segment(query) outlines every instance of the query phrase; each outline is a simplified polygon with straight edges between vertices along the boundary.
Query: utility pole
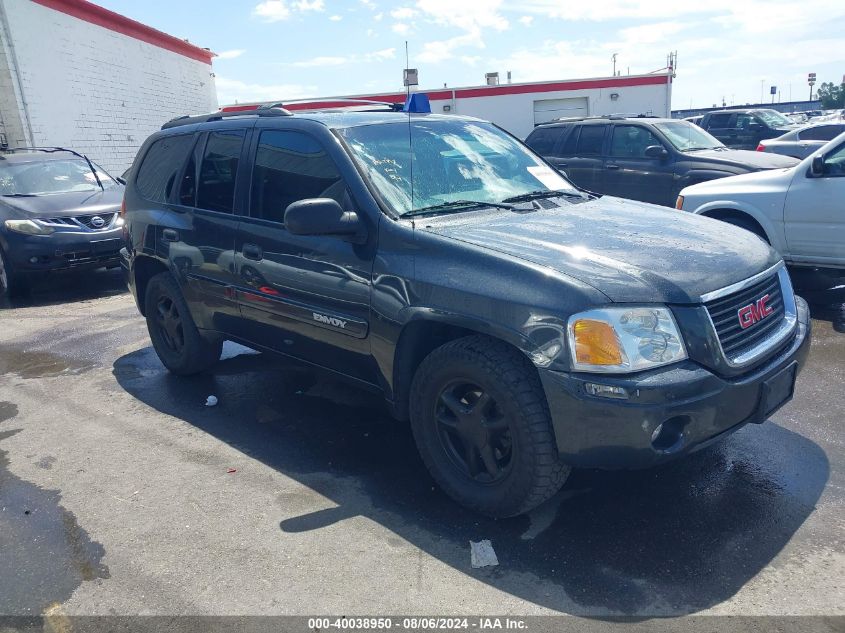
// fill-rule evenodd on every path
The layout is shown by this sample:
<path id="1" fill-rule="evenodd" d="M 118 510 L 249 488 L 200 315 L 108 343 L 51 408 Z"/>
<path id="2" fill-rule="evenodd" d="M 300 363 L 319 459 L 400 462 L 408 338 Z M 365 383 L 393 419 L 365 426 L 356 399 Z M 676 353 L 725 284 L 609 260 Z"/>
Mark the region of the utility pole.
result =
<path id="1" fill-rule="evenodd" d="M 613 70 L 612 75 L 616 77 L 616 65 L 617 53 L 613 53 L 612 56 Z"/>
<path id="2" fill-rule="evenodd" d="M 763 102 L 764 96 L 764 92 L 765 78 L 761 80 L 761 97 L 759 103 L 762 104 Z"/>

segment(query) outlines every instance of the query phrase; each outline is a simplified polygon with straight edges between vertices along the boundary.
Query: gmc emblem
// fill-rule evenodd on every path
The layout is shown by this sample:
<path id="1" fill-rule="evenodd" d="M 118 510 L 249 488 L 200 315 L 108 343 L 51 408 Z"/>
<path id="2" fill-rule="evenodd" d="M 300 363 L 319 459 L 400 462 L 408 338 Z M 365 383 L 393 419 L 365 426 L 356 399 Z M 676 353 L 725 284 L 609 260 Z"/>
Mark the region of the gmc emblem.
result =
<path id="1" fill-rule="evenodd" d="M 755 302 L 738 309 L 738 317 L 741 328 L 746 329 L 756 323 L 767 317 L 773 313 L 774 309 L 767 305 L 770 295 L 766 294 Z"/>

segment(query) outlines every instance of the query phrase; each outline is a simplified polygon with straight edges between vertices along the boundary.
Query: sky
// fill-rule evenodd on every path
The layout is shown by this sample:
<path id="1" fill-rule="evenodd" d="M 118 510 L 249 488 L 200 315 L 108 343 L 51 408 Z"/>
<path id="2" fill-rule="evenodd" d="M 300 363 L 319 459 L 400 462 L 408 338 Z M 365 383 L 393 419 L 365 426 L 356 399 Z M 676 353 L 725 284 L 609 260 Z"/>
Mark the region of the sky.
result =
<path id="1" fill-rule="evenodd" d="M 481 85 L 487 72 L 499 71 L 502 83 L 510 70 L 514 82 L 541 81 L 610 76 L 613 68 L 612 55 L 616 53 L 616 69 L 624 75 L 650 73 L 665 66 L 668 52 L 678 52 L 677 76 L 673 85 L 673 109 L 752 103 L 770 99 L 770 86 L 777 86 L 782 102 L 809 98 L 808 72 L 817 72 L 818 82 L 842 82 L 845 74 L 845 3 L 840 0 L 674 0 L 670 3 L 623 0 L 516 0 L 228 0 L 225 4 L 203 0 L 95 0 L 100 5 L 218 53 L 213 63 L 219 104 L 401 91 L 407 40 L 411 67 L 419 69 L 420 89 Z"/>

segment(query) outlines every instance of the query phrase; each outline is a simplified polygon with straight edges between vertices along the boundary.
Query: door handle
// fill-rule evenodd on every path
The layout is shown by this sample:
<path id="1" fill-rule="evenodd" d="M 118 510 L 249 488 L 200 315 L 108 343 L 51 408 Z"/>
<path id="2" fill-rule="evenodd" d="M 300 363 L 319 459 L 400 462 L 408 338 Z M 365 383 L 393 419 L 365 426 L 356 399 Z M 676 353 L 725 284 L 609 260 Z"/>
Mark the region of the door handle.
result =
<path id="1" fill-rule="evenodd" d="M 248 243 L 243 245 L 242 252 L 244 257 L 251 260 L 256 261 L 261 261 L 263 258 L 263 250 L 257 245 Z"/>
<path id="2" fill-rule="evenodd" d="M 565 167 L 569 164 L 568 163 L 560 161 L 556 162 L 555 161 L 555 166 L 558 167 Z"/>
<path id="3" fill-rule="evenodd" d="M 606 164 L 606 169 L 611 170 L 616 170 L 620 169 L 619 165 L 613 164 L 608 164 L 607 166 Z"/>
<path id="4" fill-rule="evenodd" d="M 178 232 L 172 229 L 165 228 L 162 233 L 162 239 L 167 242 L 179 242 L 179 236 Z"/>

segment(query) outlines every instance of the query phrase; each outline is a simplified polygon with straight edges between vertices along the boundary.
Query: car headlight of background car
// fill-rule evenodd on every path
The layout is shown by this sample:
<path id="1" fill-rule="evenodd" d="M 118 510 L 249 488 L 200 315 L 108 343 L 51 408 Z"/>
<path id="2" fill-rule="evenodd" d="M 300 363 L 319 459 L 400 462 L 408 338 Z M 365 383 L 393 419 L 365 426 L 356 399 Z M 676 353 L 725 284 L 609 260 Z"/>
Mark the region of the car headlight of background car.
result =
<path id="1" fill-rule="evenodd" d="M 4 224 L 8 230 L 29 235 L 48 235 L 53 233 L 54 229 L 32 220 L 25 219 L 23 220 L 6 220 Z"/>
<path id="2" fill-rule="evenodd" d="M 575 314 L 568 319 L 568 339 L 573 368 L 577 371 L 604 373 L 624 373 L 640 371 L 678 362 L 687 358 L 685 346 L 671 311 L 664 307 L 609 307 Z"/>

